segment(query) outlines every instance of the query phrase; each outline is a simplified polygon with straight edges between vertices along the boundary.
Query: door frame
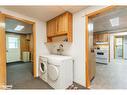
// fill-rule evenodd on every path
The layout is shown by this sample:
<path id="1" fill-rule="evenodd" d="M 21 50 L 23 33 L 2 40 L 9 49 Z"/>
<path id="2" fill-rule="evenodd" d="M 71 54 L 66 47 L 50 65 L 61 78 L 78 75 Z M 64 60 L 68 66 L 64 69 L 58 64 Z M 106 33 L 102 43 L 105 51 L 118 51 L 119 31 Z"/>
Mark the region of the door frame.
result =
<path id="1" fill-rule="evenodd" d="M 85 66 L 86 70 L 85 72 L 86 82 L 86 88 L 89 89 L 90 89 L 91 84 L 90 86 L 89 72 L 89 61 L 88 63 L 89 57 L 89 53 L 88 55 L 89 49 L 89 35 L 88 26 L 89 18 L 95 17 L 96 15 L 104 12 L 109 11 L 115 7 L 116 6 L 108 6 L 106 7 L 93 12 L 86 15 L 85 16 L 85 49 L 86 47 L 85 52 L 85 56 L 86 54 L 85 59 L 86 59 L 85 64 L 86 68 Z"/>
<path id="2" fill-rule="evenodd" d="M 119 36 L 115 35 L 117 36 L 114 36 L 114 59 L 116 59 L 116 38 L 117 38 L 121 37 L 122 39 L 122 59 L 124 59 L 124 44 L 123 46 L 124 42 L 124 36 L 123 35 Z"/>
<path id="3" fill-rule="evenodd" d="M 36 75 L 36 23 L 32 21 L 21 18 L 14 16 L 6 14 L 1 12 L 0 15 L 1 13 L 3 17 L 0 18 L 1 23 L 4 25 L 4 26 L 1 26 L 0 24 L 0 28 L 2 28 L 2 30 L 0 29 L 1 30 L 0 37 L 3 39 L 0 39 L 1 40 L 2 40 L 0 44 L 4 44 L 0 47 L 1 50 L 3 50 L 1 54 L 0 53 L 0 57 L 2 57 L 0 61 L 3 63 L 1 64 L 3 67 L 1 71 L 2 71 L 4 72 L 0 72 L 0 74 L 3 74 L 0 76 L 4 77 L 2 79 L 2 81 L 6 88 L 7 79 L 6 81 L 7 77 L 5 76 L 7 75 L 6 72 L 6 42 L 5 29 L 5 18 L 9 18 L 18 20 L 26 23 L 34 25 L 33 26 L 32 30 L 33 36 L 33 70 L 34 78 L 38 77 Z M 0 90 L 1 88 L 4 89 L 4 87 L 0 84 Z M 1 79 L 0 81 L 1 83 Z"/>

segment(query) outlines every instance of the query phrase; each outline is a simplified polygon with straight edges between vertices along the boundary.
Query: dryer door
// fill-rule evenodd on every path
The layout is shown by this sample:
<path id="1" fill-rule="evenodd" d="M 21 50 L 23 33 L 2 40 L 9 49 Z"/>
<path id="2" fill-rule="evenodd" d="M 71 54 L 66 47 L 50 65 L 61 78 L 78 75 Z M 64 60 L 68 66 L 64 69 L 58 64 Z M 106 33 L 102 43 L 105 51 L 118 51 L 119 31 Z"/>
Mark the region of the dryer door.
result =
<path id="1" fill-rule="evenodd" d="M 48 65 L 48 78 L 53 81 L 56 81 L 57 80 L 59 76 L 59 72 L 58 68 L 54 65 Z"/>
<path id="2" fill-rule="evenodd" d="M 41 62 L 43 63 L 40 63 L 40 70 L 42 74 L 45 74 L 46 70 L 46 66 L 45 62 Z"/>

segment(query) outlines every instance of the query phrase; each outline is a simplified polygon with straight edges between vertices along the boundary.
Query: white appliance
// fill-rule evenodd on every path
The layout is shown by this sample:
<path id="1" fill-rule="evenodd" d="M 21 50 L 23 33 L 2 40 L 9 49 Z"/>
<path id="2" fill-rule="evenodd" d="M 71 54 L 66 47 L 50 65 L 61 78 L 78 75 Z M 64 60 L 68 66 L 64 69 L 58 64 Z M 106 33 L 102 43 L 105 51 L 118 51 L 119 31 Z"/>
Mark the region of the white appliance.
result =
<path id="1" fill-rule="evenodd" d="M 98 49 L 94 50 L 96 51 L 96 62 L 101 63 L 107 63 L 105 64 L 109 63 L 109 49 Z"/>
<path id="2" fill-rule="evenodd" d="M 73 61 L 71 57 L 67 56 L 51 55 L 46 57 L 48 58 L 48 67 L 47 69 L 49 70 L 47 70 L 48 72 L 48 78 L 47 76 L 48 83 L 50 86 L 56 89 L 65 89 L 69 87 L 69 86 L 73 84 Z"/>
<path id="3" fill-rule="evenodd" d="M 30 52 L 22 52 L 22 61 L 25 62 L 29 62 L 30 60 Z"/>
<path id="4" fill-rule="evenodd" d="M 39 76 L 43 81 L 47 82 L 47 58 L 40 56 L 39 59 Z"/>

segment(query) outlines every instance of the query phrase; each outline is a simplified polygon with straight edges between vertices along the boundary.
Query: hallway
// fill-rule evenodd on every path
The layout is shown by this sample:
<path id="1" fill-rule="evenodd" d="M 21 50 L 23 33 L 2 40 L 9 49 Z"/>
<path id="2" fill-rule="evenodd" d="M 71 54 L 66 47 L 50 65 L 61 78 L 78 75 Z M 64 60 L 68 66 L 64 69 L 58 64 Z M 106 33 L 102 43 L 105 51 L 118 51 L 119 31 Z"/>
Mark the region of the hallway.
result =
<path id="1" fill-rule="evenodd" d="M 21 62 L 16 62 L 14 63 L 8 63 L 7 66 L 7 84 L 9 85 L 13 85 L 12 89 L 52 89 L 50 86 L 39 78 L 35 79 L 34 78 L 32 74 L 32 64 L 29 62 L 25 63 Z"/>
<path id="2" fill-rule="evenodd" d="M 91 89 L 127 89 L 127 60 L 115 60 L 113 61 L 107 65 L 96 63 L 96 75 L 94 81 L 92 83 Z"/>

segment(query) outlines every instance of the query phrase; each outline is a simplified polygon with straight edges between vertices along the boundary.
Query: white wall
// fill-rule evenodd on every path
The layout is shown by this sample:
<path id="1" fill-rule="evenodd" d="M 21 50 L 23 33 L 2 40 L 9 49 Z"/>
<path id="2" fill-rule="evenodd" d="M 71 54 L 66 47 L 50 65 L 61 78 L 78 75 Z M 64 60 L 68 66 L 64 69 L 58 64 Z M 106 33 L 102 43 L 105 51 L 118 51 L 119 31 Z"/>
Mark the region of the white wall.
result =
<path id="1" fill-rule="evenodd" d="M 92 12 L 100 9 L 106 7 L 104 6 L 93 6 L 95 7 L 90 7 L 74 14 L 73 15 L 73 41 L 72 45 L 71 43 L 63 43 L 65 47 L 64 55 L 69 55 L 73 57 L 75 61 L 74 66 L 74 81 L 84 86 L 86 86 L 86 80 L 85 59 L 85 15 Z M 26 19 L 30 20 L 35 21 L 37 26 L 36 25 L 37 37 L 37 42 L 36 47 L 37 45 L 37 65 L 38 63 L 38 56 L 40 55 L 47 54 L 49 53 L 44 43 L 46 40 L 46 27 L 45 23 L 40 21 L 36 19 L 21 15 L 22 14 L 18 14 L 14 12 L 2 9 L 0 9 L 4 12 L 8 14 L 12 15 Z M 59 43 L 55 43 L 53 44 L 47 44 L 47 46 L 49 49 L 50 50 L 54 49 L 53 51 L 58 47 Z"/>
<path id="2" fill-rule="evenodd" d="M 15 16 L 19 18 L 21 18 L 32 21 L 36 23 L 36 51 L 37 49 L 36 53 L 37 57 L 36 56 L 37 70 L 37 77 L 38 75 L 38 61 L 39 55 L 49 54 L 49 53 L 44 43 L 44 42 L 48 41 L 46 39 L 46 23 L 39 20 L 38 19 L 29 17 L 15 12 L 9 10 L 3 9 L 5 8 L 0 8 L 0 10 L 3 14 L 4 13 L 14 16 Z"/>
<path id="3" fill-rule="evenodd" d="M 86 74 L 85 70 L 86 72 L 85 67 L 85 15 L 91 12 L 95 11 L 99 9 L 104 8 L 104 6 L 97 6 L 99 7 L 95 6 L 97 7 L 90 7 L 74 14 L 73 15 L 73 41 L 72 45 L 71 43 L 63 43 L 65 48 L 64 49 L 64 55 L 68 55 L 72 56 L 75 61 L 74 66 L 74 81 L 84 86 L 86 86 Z M 49 47 L 52 52 L 54 53 L 58 47 L 59 43 L 56 43 L 52 44 L 48 44 L 47 47 Z M 52 46 L 52 50 L 51 48 Z"/>
<path id="4" fill-rule="evenodd" d="M 103 6 L 96 7 L 98 6 L 94 7 L 90 7 L 81 11 L 77 13 L 73 14 L 73 41 L 74 41 L 71 47 L 71 50 L 70 55 L 74 56 L 75 60 L 75 64 L 74 68 L 75 74 L 74 81 L 84 86 L 86 86 L 86 73 L 85 60 L 86 62 L 85 57 L 85 27 L 86 29 L 85 24 L 85 15 L 92 12 L 102 8 L 105 6 L 101 7 Z"/>

